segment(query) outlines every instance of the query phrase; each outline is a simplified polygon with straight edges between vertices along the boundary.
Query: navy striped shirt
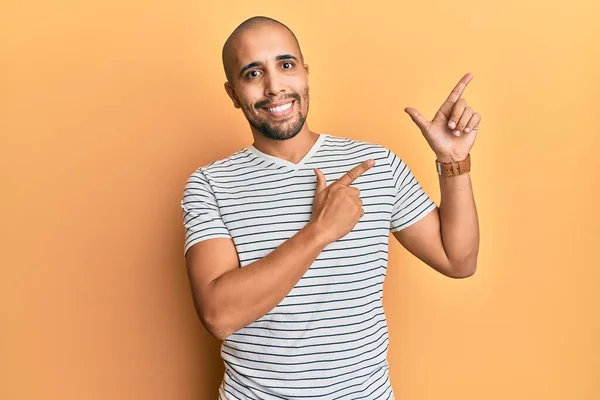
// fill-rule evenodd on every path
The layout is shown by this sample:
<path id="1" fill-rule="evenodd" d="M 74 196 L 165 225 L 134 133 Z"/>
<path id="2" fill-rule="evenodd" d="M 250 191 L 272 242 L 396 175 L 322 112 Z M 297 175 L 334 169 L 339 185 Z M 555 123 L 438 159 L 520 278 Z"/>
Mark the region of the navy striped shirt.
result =
<path id="1" fill-rule="evenodd" d="M 263 153 L 251 146 L 196 170 L 187 181 L 181 203 L 186 234 L 184 253 L 194 244 L 207 239 L 222 237 L 233 240 L 242 267 L 263 258 L 305 226 L 310 219 L 316 184 L 315 167 L 323 172 L 329 184 L 363 161 L 373 158 L 377 164 L 352 183 L 359 190 L 365 213 L 351 232 L 325 248 L 296 285 L 278 305 L 262 317 L 226 338 L 220 347 L 226 370 L 218 393 L 221 400 L 254 399 L 394 399 L 387 364 L 388 332 L 382 304 L 383 284 L 387 267 L 389 234 L 413 224 L 437 206 L 424 191 L 403 160 L 384 146 L 322 133 L 304 158 L 297 164 Z"/>

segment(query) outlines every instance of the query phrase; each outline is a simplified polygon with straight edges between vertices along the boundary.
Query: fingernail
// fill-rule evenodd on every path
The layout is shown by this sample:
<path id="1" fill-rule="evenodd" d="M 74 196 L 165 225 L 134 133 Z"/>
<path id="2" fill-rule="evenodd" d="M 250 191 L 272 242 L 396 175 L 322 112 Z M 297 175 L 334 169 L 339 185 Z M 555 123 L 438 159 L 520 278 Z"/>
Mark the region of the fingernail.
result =
<path id="1" fill-rule="evenodd" d="M 468 126 L 466 129 L 465 127 L 465 132 L 468 133 L 470 132 L 470 128 Z"/>
<path id="2" fill-rule="evenodd" d="M 457 124 L 453 121 L 450 121 L 449 123 L 449 127 L 452 129 L 454 129 L 456 125 Z"/>
<path id="3" fill-rule="evenodd" d="M 460 136 L 460 131 L 459 130 L 455 130 L 454 133 L 456 136 Z"/>
<path id="4" fill-rule="evenodd" d="M 374 165 L 375 164 L 375 160 L 371 159 L 369 161 L 368 159 L 367 165 L 370 167 Z"/>

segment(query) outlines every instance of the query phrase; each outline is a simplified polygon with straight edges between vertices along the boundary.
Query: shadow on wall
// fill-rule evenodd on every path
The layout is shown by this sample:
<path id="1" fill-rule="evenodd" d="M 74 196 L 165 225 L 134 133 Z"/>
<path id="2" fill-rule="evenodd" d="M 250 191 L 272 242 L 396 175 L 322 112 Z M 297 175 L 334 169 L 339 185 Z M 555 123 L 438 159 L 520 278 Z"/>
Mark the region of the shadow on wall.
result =
<path id="1" fill-rule="evenodd" d="M 168 398 L 183 400 L 216 400 L 224 372 L 224 365 L 220 355 L 221 341 L 213 337 L 202 324 L 196 312 L 189 279 L 183 254 L 184 232 L 179 204 L 180 184 L 173 184 L 173 188 L 161 193 L 163 200 L 156 213 L 160 221 L 149 230 L 159 233 L 140 248 L 135 259 L 136 281 L 129 284 L 135 286 L 134 291 L 141 291 L 138 305 L 127 311 L 127 319 L 146 320 L 146 322 L 137 322 L 137 332 L 129 332 L 128 336 L 139 343 L 142 342 L 135 366 L 139 372 L 128 370 L 126 374 L 143 375 L 145 379 L 158 380 L 157 382 L 140 382 L 144 387 L 146 397 L 135 398 L 157 399 Z M 178 174 L 172 181 L 181 181 L 187 179 L 187 171 L 182 175 Z M 147 356 L 151 352 L 155 357 Z"/>
<path id="2" fill-rule="evenodd" d="M 197 336 L 200 355 L 195 370 L 201 371 L 204 376 L 200 381 L 203 383 L 200 386 L 197 399 L 216 399 L 218 396 L 218 388 L 223 377 L 224 369 L 223 362 L 220 356 L 220 350 L 221 342 L 210 335 L 203 326 Z"/>
<path id="3" fill-rule="evenodd" d="M 195 308 L 189 279 L 181 250 L 183 245 L 183 228 L 176 230 L 181 240 L 176 241 L 175 251 L 180 260 L 176 264 L 181 267 L 175 269 L 178 271 L 176 280 L 182 283 L 175 289 L 179 304 L 168 308 L 181 311 L 182 325 L 182 331 L 187 333 L 181 337 L 172 339 L 185 342 L 179 347 L 190 353 L 183 356 L 186 360 L 181 367 L 186 369 L 184 373 L 187 377 L 189 383 L 187 390 L 183 390 L 184 396 L 190 395 L 190 399 L 218 399 L 218 389 L 224 375 L 224 366 L 220 354 L 221 341 L 215 338 L 208 332 L 199 319 Z"/>

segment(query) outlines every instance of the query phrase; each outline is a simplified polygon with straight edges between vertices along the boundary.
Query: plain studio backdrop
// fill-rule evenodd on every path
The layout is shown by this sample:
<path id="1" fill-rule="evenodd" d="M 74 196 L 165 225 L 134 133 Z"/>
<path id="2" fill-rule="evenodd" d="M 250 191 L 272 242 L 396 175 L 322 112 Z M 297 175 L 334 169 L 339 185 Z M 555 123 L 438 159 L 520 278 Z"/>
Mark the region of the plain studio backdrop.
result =
<path id="1" fill-rule="evenodd" d="M 312 130 L 383 144 L 400 154 L 430 195 L 439 205 L 439 189 L 432 151 L 403 108 L 411 105 L 430 118 L 464 72 L 475 74 L 463 97 L 484 117 L 472 154 L 472 180 L 480 219 L 481 241 L 477 274 L 466 280 L 450 280 L 420 262 L 391 238 L 384 306 L 389 321 L 391 378 L 398 400 L 462 399 L 593 400 L 600 398 L 600 128 L 600 4 L 596 1 L 444 1 L 298 2 L 89 0 L 84 1 L 3 1 L 0 12 L 0 245 L 0 398 L 8 400 L 116 400 L 215 400 L 223 371 L 218 342 L 209 336 L 195 314 L 184 263 L 180 200 L 185 181 L 194 169 L 249 145 L 253 141 L 246 121 L 224 93 L 220 51 L 225 38 L 240 22 L 253 15 L 266 15 L 281 20 L 297 34 L 310 68 L 311 104 L 309 123 Z"/>

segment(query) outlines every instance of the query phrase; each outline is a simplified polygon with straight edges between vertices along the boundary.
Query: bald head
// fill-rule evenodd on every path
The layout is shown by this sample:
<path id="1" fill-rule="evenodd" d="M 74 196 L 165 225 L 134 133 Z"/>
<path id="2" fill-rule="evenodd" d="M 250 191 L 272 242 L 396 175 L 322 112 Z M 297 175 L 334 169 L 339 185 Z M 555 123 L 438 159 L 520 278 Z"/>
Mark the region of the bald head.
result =
<path id="1" fill-rule="evenodd" d="M 228 82 L 231 82 L 234 72 L 232 70 L 237 61 L 236 46 L 245 33 L 268 26 L 280 28 L 286 31 L 293 39 L 296 45 L 300 57 L 300 61 L 303 63 L 303 57 L 298 40 L 293 32 L 284 24 L 274 19 L 263 16 L 256 16 L 248 19 L 241 23 L 230 35 L 225 42 L 222 51 L 222 60 L 225 73 Z"/>

